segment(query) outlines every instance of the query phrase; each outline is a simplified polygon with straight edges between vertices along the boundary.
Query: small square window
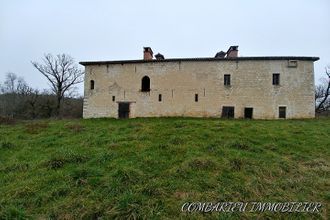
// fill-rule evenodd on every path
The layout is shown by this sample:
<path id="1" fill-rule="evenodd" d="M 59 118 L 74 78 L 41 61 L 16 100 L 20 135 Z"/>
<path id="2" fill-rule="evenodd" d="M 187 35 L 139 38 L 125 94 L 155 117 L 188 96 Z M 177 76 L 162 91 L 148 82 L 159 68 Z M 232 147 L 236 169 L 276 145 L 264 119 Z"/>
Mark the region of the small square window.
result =
<path id="1" fill-rule="evenodd" d="M 225 74 L 224 77 L 224 85 L 226 86 L 230 86 L 231 84 L 231 79 L 230 74 Z"/>
<path id="2" fill-rule="evenodd" d="M 295 68 L 298 66 L 298 61 L 296 60 L 289 60 L 288 63 L 288 67 Z"/>
<path id="3" fill-rule="evenodd" d="M 273 79 L 272 84 L 275 85 L 280 85 L 280 74 L 278 73 L 274 73 L 273 75 Z"/>

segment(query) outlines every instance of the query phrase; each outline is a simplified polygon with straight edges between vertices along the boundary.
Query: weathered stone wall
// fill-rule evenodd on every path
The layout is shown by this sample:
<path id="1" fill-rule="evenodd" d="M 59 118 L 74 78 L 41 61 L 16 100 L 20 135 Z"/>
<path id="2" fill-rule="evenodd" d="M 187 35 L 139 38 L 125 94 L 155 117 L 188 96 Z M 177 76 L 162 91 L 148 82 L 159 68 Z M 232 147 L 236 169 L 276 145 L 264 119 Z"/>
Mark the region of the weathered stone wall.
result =
<path id="1" fill-rule="evenodd" d="M 311 118 L 315 117 L 314 104 L 314 84 L 313 61 L 298 61 L 297 68 L 288 67 L 288 60 L 215 60 L 213 61 L 188 61 L 154 62 L 118 64 L 87 65 L 85 79 L 84 118 L 99 117 L 118 117 L 118 102 L 125 101 L 132 102 L 130 106 L 130 117 L 186 116 L 201 117 L 221 117 L 222 106 L 235 106 L 235 118 L 244 118 L 244 107 L 253 107 L 253 118 L 260 119 L 271 119 L 278 118 L 278 106 L 287 106 L 287 118 Z M 141 78 L 146 75 L 150 77 L 151 92 L 141 92 Z M 272 85 L 272 73 L 280 73 L 280 86 Z M 231 86 L 224 86 L 224 74 L 231 74 Z M 95 80 L 95 89 L 90 91 L 90 80 Z M 158 101 L 158 94 L 162 94 L 162 102 Z M 198 94 L 199 101 L 195 103 L 195 94 Z M 115 101 L 111 100 L 115 95 Z"/>

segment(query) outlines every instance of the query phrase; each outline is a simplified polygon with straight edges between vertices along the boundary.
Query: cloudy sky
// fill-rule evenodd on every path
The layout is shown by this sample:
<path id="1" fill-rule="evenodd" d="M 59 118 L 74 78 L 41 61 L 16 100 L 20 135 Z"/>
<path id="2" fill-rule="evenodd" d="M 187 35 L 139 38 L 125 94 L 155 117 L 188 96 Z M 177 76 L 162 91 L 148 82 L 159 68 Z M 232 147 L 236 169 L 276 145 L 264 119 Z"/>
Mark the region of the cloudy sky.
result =
<path id="1" fill-rule="evenodd" d="M 10 71 L 24 77 L 29 84 L 40 89 L 49 88 L 46 79 L 33 68 L 30 61 L 39 61 L 44 53 L 69 53 L 76 61 L 101 60 L 142 59 L 142 46 L 151 46 L 155 53 L 161 52 L 166 58 L 189 57 L 213 57 L 219 50 L 225 50 L 231 45 L 239 45 L 239 56 L 317 56 L 321 59 L 315 63 L 315 79 L 318 80 L 324 72 L 324 67 L 330 64 L 330 0 L 278 0 L 274 1 L 256 0 L 235 0 L 231 1 L 213 0 L 168 0 L 164 1 L 144 0 L 122 0 L 118 1 L 104 0 L 0 0 L 0 83 L 4 80 L 6 73 Z"/>

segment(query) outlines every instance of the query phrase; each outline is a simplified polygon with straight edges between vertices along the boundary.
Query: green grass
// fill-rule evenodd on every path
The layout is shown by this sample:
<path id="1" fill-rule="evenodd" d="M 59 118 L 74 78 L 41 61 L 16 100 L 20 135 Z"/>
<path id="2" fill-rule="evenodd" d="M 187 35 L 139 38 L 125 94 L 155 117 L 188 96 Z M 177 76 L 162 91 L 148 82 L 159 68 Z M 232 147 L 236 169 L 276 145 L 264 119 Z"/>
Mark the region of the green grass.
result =
<path id="1" fill-rule="evenodd" d="M 179 218 L 202 219 L 279 218 L 308 219 L 327 219 L 330 196 L 330 119 L 265 121 L 261 120 L 232 120 L 177 118 L 149 118 L 124 120 L 106 119 L 43 121 L 26 121 L 11 125 L 0 125 L 0 219 L 12 218 L 89 219 L 103 218 L 134 219 L 175 219 Z M 296 213 L 220 213 L 181 213 L 181 207 L 184 203 L 198 201 L 212 202 L 225 201 L 237 201 L 248 202 L 252 201 L 269 202 L 302 201 L 320 202 L 324 205 L 320 214 Z"/>

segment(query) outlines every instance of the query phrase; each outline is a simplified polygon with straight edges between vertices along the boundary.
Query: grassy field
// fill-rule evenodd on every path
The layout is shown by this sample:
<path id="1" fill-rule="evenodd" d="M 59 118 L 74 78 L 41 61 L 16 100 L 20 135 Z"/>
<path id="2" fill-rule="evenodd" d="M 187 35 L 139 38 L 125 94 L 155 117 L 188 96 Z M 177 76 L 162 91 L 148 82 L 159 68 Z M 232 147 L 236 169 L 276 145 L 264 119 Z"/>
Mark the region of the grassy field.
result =
<path id="1" fill-rule="evenodd" d="M 40 121 L 25 121 L 12 125 L 0 125 L 0 219 L 13 218 L 50 219 L 95 219 L 99 217 L 124 219 L 175 219 L 179 218 L 202 219 L 237 219 L 253 217 L 262 218 L 329 219 L 330 181 L 330 119 L 265 121 L 261 120 L 232 120 L 177 118 L 151 118 L 145 119 L 116 120 L 111 119 Z M 321 202 L 323 205 L 319 214 L 297 213 L 246 212 L 222 213 L 181 213 L 181 206 L 186 202 L 207 202 L 230 201 L 248 202 L 252 201 L 269 202 L 302 201 Z"/>

